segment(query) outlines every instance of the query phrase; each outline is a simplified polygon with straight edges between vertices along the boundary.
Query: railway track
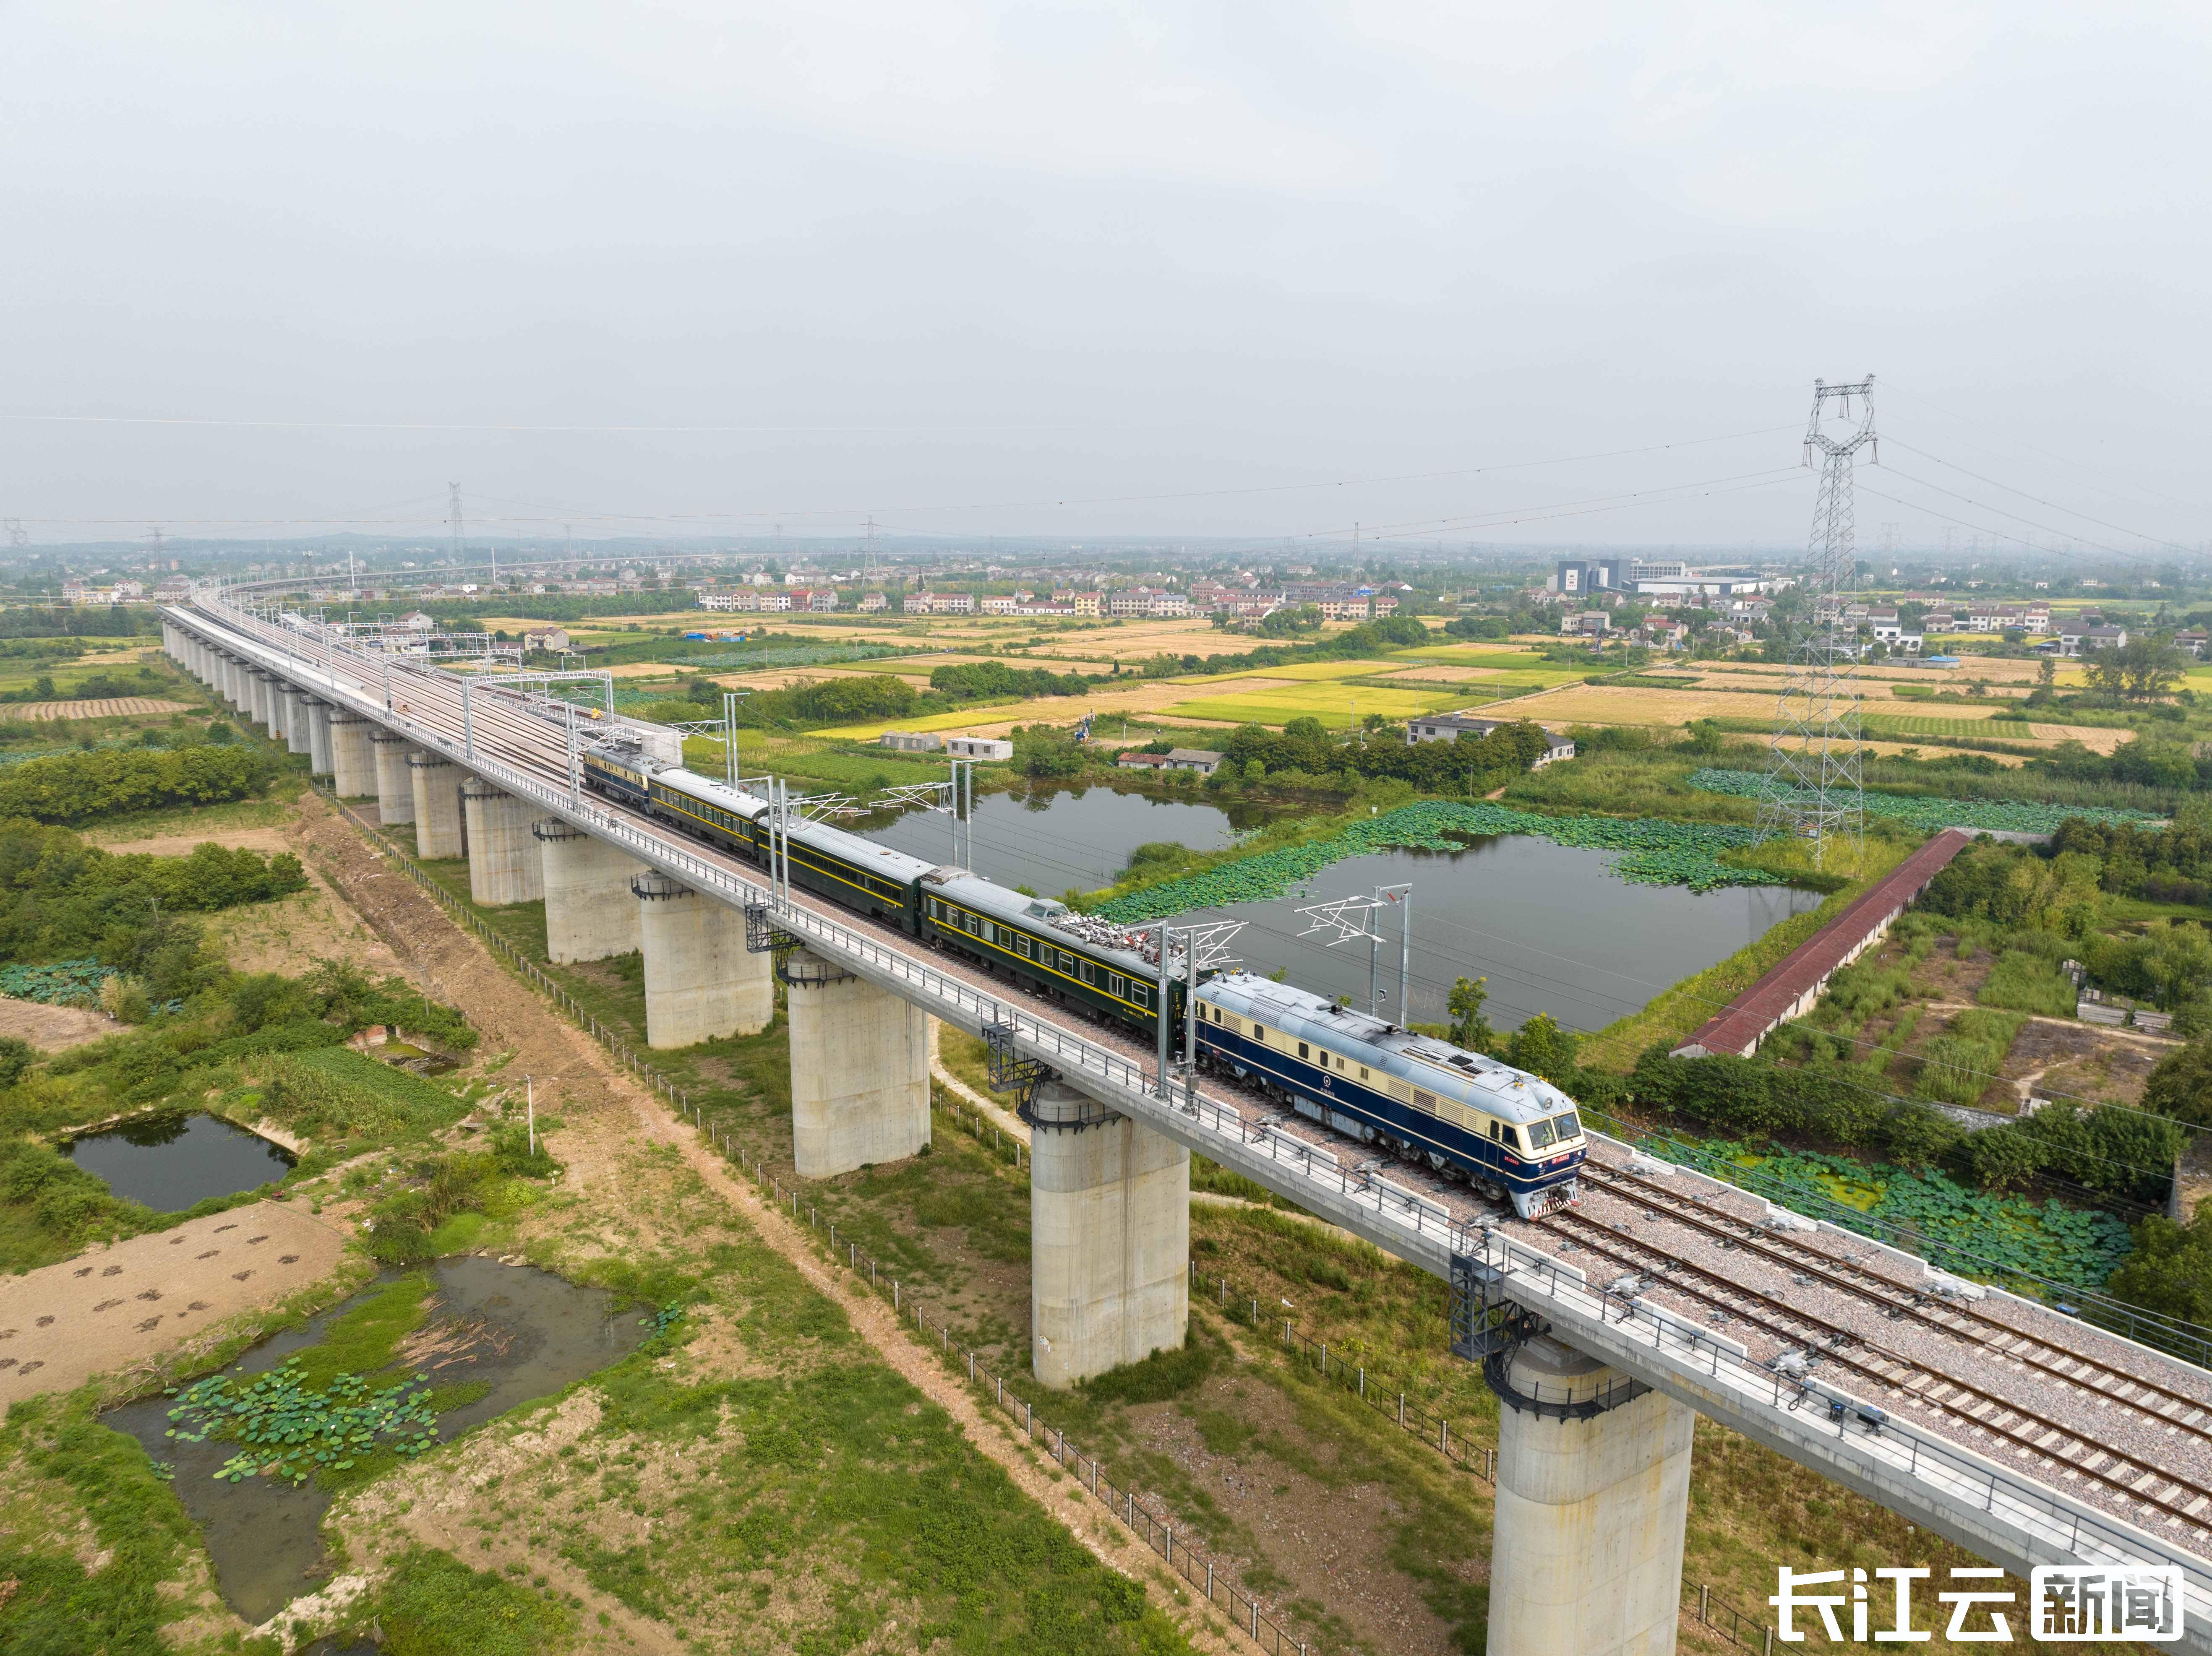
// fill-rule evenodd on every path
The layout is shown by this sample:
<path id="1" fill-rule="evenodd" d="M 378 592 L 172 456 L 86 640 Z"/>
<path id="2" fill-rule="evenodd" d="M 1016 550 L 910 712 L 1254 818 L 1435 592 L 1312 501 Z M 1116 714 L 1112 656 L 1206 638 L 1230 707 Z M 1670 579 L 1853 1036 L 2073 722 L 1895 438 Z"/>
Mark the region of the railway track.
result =
<path id="1" fill-rule="evenodd" d="M 1605 1166 L 1593 1159 L 1585 1162 L 1581 1176 L 1589 1187 L 1787 1270 L 1800 1287 L 1815 1281 L 1837 1291 L 1880 1303 L 1891 1320 L 1911 1320 L 1983 1354 L 2019 1365 L 2099 1404 L 2119 1404 L 2162 1426 L 2186 1432 L 2212 1446 L 2212 1401 L 2143 1374 L 2126 1372 L 1963 1303 L 1941 1299 L 1839 1256 L 1663 1187 L 1647 1177 Z"/>
<path id="2" fill-rule="evenodd" d="M 1869 1380 L 1892 1401 L 1916 1404 L 1947 1417 L 1971 1438 L 1986 1438 L 2018 1458 L 2033 1458 L 2051 1468 L 2061 1483 L 2087 1479 L 2130 1507 L 2153 1509 L 2203 1539 L 2212 1538 L 2212 1491 L 2138 1455 L 2100 1443 L 2082 1428 L 2070 1426 L 1912 1356 L 1882 1347 L 1857 1332 L 1575 1210 L 1553 1211 L 1540 1225 L 1620 1265 L 1627 1275 L 1712 1307 L 1720 1320 L 1741 1322 L 1808 1354 L 1809 1366 L 1834 1366 Z"/>

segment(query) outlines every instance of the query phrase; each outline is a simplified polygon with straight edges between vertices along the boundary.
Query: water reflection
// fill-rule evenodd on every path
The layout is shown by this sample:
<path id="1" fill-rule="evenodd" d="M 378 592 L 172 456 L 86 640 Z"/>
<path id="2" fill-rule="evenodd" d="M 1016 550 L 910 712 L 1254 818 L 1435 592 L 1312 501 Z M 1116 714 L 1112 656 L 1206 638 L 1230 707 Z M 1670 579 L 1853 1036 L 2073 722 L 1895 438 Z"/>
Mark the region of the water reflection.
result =
<path id="1" fill-rule="evenodd" d="M 163 1212 L 184 1210 L 209 1198 L 229 1195 L 283 1178 L 295 1159 L 275 1143 L 210 1114 L 173 1113 L 138 1118 L 69 1142 L 64 1150 L 78 1166 L 104 1180 L 115 1194 Z"/>
<path id="2" fill-rule="evenodd" d="M 1463 851 L 1401 850 L 1346 860 L 1312 876 L 1300 895 L 1206 912 L 1203 918 L 1248 920 L 1234 947 L 1251 969 L 1367 1005 L 1370 953 L 1376 956 L 1383 1015 L 1399 1022 L 1400 909 L 1385 910 L 1379 949 L 1358 941 L 1331 948 L 1324 937 L 1306 937 L 1297 907 L 1410 882 L 1412 1022 L 1447 1022 L 1446 998 L 1455 977 L 1488 977 L 1490 1022 L 1506 1029 L 1543 1010 L 1568 1028 L 1590 1031 L 1640 1010 L 1662 991 L 1756 940 L 1782 919 L 1818 905 L 1819 895 L 1771 887 L 1730 888 L 1698 895 L 1682 887 L 1635 884 L 1611 874 L 1607 852 L 1560 846 L 1531 835 L 1476 839 Z"/>
<path id="3" fill-rule="evenodd" d="M 1232 844 L 1237 834 L 1267 822 L 1280 808 L 1156 798 L 1141 792 L 1097 786 L 1087 788 L 1042 788 L 980 797 L 975 804 L 973 868 L 985 877 L 1005 885 L 1024 884 L 1040 893 L 1057 895 L 1073 887 L 1090 889 L 1112 883 L 1139 845 L 1166 840 L 1210 852 Z M 911 855 L 941 862 L 953 858 L 952 819 L 940 813 L 916 810 L 902 816 L 857 822 L 858 830 Z"/>

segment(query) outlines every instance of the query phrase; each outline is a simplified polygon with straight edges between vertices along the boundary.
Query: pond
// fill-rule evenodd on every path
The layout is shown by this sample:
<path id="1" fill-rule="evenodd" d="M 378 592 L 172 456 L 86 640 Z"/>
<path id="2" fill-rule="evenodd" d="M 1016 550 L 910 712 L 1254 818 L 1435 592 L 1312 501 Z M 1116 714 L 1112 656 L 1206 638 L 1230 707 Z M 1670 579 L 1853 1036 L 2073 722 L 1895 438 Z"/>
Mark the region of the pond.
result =
<path id="1" fill-rule="evenodd" d="M 483 1394 L 438 1415 L 437 1436 L 446 1440 L 534 1398 L 543 1398 L 607 1366 L 641 1344 L 650 1333 L 651 1311 L 617 1312 L 612 1295 L 537 1270 L 466 1255 L 430 1267 L 435 1291 L 422 1328 L 406 1349 L 416 1353 L 408 1368 L 440 1387 L 475 1383 Z M 300 1487 L 270 1477 L 220 1483 L 213 1474 L 238 1450 L 235 1442 L 169 1438 L 171 1398 L 154 1398 L 107 1412 L 103 1422 L 137 1439 L 154 1459 L 173 1465 L 175 1492 L 203 1532 L 224 1600 L 247 1622 L 260 1624 L 297 1596 L 317 1589 L 325 1564 L 319 1526 L 332 1497 L 311 1481 Z M 226 1372 L 234 1375 L 260 1374 L 321 1340 L 330 1322 L 368 1301 L 366 1292 L 256 1347 Z"/>
<path id="2" fill-rule="evenodd" d="M 1004 885 L 1026 885 L 1037 893 L 1057 895 L 1073 886 L 1090 890 L 1113 883 L 1139 845 L 1169 840 L 1198 850 L 1214 851 L 1233 844 L 1238 834 L 1261 825 L 1281 810 L 1240 803 L 1225 808 L 1213 804 L 1156 798 L 1142 792 L 1095 786 L 1085 788 L 1042 788 L 982 796 L 975 802 L 973 854 L 966 859 L 976 872 Z M 953 823 L 949 816 L 917 810 L 898 816 L 852 824 L 857 830 L 910 855 L 940 862 L 951 861 Z"/>
<path id="3" fill-rule="evenodd" d="M 1820 895 L 1776 887 L 1729 887 L 1700 894 L 1682 887 L 1632 883 L 1609 872 L 1610 853 L 1521 834 L 1474 839 L 1464 851 L 1401 850 L 1345 860 L 1323 870 L 1306 882 L 1304 894 L 1199 913 L 1194 919 L 1248 921 L 1231 948 L 1248 968 L 1267 975 L 1282 968 L 1289 980 L 1320 993 L 1347 995 L 1356 1007 L 1369 1004 L 1370 946 L 1356 940 L 1329 948 L 1326 936 L 1308 937 L 1297 908 L 1408 882 L 1413 885 L 1410 1021 L 1399 1011 L 1399 909 L 1384 910 L 1379 954 L 1382 1015 L 1395 1022 L 1447 1022 L 1446 998 L 1455 977 L 1487 977 L 1492 1024 L 1510 1029 L 1541 1010 L 1566 1028 L 1590 1031 L 1640 1010 L 1662 991 L 1754 941 L 1784 918 L 1818 906 Z"/>
<path id="4" fill-rule="evenodd" d="M 295 1160 L 278 1145 L 222 1119 L 204 1113 L 147 1116 L 75 1138 L 63 1150 L 80 1167 L 105 1180 L 116 1196 L 137 1201 L 161 1212 L 182 1211 L 209 1198 L 228 1196 L 283 1179 Z"/>

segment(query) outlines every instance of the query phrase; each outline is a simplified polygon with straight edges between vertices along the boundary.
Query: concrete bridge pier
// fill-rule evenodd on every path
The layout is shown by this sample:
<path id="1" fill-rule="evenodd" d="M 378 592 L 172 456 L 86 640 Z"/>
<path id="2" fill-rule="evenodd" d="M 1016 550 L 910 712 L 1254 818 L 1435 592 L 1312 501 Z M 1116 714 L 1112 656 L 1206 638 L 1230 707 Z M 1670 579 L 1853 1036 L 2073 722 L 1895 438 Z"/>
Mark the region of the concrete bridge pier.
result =
<path id="1" fill-rule="evenodd" d="M 258 668 L 249 668 L 248 672 L 249 714 L 252 721 L 273 734 L 270 729 L 272 723 L 270 709 L 272 679 L 265 671 Z"/>
<path id="2" fill-rule="evenodd" d="M 330 775 L 332 770 L 330 721 L 332 711 L 331 705 L 314 696 L 303 697 L 303 713 L 308 737 L 312 774 Z"/>
<path id="3" fill-rule="evenodd" d="M 1039 1382 L 1059 1389 L 1184 1343 L 1188 1319 L 1189 1152 L 1177 1143 L 1107 1107 L 1060 1080 L 1041 1083 L 1024 1113 L 1031 1125 L 1032 1279 L 1031 1290 L 1032 1365 Z"/>
<path id="4" fill-rule="evenodd" d="M 286 700 L 290 688 L 280 676 L 270 674 L 266 686 L 267 718 L 265 722 L 270 737 L 276 740 L 289 740 L 289 731 L 284 716 Z"/>
<path id="5" fill-rule="evenodd" d="M 1570 1650 L 1580 1656 L 1670 1656 L 1675 1649 L 1694 1421 L 1693 1410 L 1657 1392 L 1635 1388 L 1620 1372 L 1551 1337 L 1538 1337 L 1485 1368 L 1502 1403 L 1487 1647 L 1492 1656 L 1547 1656 Z"/>
<path id="6" fill-rule="evenodd" d="M 309 697 L 307 691 L 288 684 L 284 688 L 283 713 L 288 750 L 295 755 L 307 755 L 312 754 L 312 743 L 307 710 Z"/>
<path id="7" fill-rule="evenodd" d="M 375 773 L 380 824 L 386 827 L 411 823 L 415 821 L 414 795 L 407 761 L 412 749 L 405 737 L 379 728 L 370 737 Z"/>
<path id="8" fill-rule="evenodd" d="M 636 901 L 647 1010 L 648 1046 L 659 1050 L 688 1046 L 703 1040 L 759 1033 L 775 1016 L 770 955 L 746 951 L 744 913 L 654 870 L 635 875 L 629 884 Z"/>
<path id="9" fill-rule="evenodd" d="M 410 752 L 405 761 L 410 773 L 417 855 L 426 860 L 455 858 L 464 853 L 463 822 L 459 790 L 460 769 L 442 755 L 425 749 Z"/>
<path id="10" fill-rule="evenodd" d="M 923 1010 L 803 949 L 793 953 L 781 970 L 787 992 L 793 1089 L 794 1166 L 801 1177 L 824 1177 L 914 1156 L 930 1141 L 929 1018 Z"/>
<path id="11" fill-rule="evenodd" d="M 531 831 L 533 810 L 526 802 L 477 778 L 469 777 L 460 786 L 472 900 L 483 905 L 497 906 L 534 901 L 544 896 L 541 857 Z"/>
<path id="12" fill-rule="evenodd" d="M 222 698 L 236 712 L 242 714 L 246 712 L 246 698 L 244 685 L 242 664 L 234 656 L 224 654 L 219 658 L 217 664 Z"/>
<path id="13" fill-rule="evenodd" d="M 535 822 L 531 830 L 538 844 L 544 900 L 549 959 L 559 964 L 607 958 L 641 949 L 641 902 L 630 889 L 633 877 L 645 871 L 643 864 L 558 817 Z"/>
<path id="14" fill-rule="evenodd" d="M 372 725 L 362 716 L 342 710 L 334 710 L 330 718 L 330 737 L 334 791 L 342 798 L 358 798 L 375 793 L 375 779 L 369 738 Z"/>

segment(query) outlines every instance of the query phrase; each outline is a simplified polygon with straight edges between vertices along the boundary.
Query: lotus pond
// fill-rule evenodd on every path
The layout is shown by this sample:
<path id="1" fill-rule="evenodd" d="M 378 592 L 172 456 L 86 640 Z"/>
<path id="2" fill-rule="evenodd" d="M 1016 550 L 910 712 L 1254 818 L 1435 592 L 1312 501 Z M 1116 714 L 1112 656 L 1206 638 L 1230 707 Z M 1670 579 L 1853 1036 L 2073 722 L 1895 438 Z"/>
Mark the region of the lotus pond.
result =
<path id="1" fill-rule="evenodd" d="M 334 1494 L 532 1399 L 550 1395 L 618 1360 L 667 1325 L 672 1312 L 617 1309 L 611 1295 L 533 1269 L 463 1256 L 418 1273 L 393 1274 L 300 1328 L 267 1340 L 222 1374 L 107 1413 L 105 1423 L 137 1439 L 168 1473 L 186 1510 L 201 1526 L 224 1599 L 247 1621 L 258 1623 L 319 1584 L 325 1568 L 319 1525 Z"/>
<path id="2" fill-rule="evenodd" d="M 1940 1268 L 1985 1281 L 2031 1278 L 2080 1289 L 2098 1289 L 2131 1252 L 2131 1235 L 2125 1222 L 2108 1212 L 1973 1191 L 1933 1170 L 1913 1171 L 1886 1164 L 1786 1149 L 1772 1143 L 1700 1139 L 1670 1134 L 1650 1140 L 1654 1153 L 1688 1164 L 1799 1210 L 1917 1253 Z M 2034 1282 L 2017 1281 L 2024 1291 L 2037 1292 Z M 1605 1121 L 1607 1131 L 1620 1131 L 1620 1123 Z"/>

